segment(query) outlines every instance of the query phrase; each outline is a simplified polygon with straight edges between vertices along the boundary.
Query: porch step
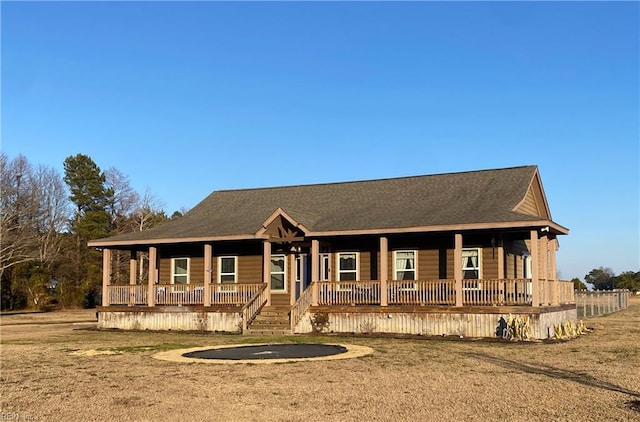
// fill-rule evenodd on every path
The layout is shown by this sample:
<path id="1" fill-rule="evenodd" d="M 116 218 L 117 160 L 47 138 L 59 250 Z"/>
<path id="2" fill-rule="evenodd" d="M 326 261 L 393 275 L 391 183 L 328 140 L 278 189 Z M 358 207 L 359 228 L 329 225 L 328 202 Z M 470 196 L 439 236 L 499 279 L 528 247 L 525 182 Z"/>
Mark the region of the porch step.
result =
<path id="1" fill-rule="evenodd" d="M 289 315 L 290 310 L 289 306 L 265 306 L 252 322 L 245 334 L 258 335 L 290 335 L 291 331 Z"/>
<path id="2" fill-rule="evenodd" d="M 260 329 L 250 328 L 245 331 L 244 335 L 263 336 L 285 336 L 292 335 L 292 332 L 290 328 L 281 330 L 277 329 Z"/>

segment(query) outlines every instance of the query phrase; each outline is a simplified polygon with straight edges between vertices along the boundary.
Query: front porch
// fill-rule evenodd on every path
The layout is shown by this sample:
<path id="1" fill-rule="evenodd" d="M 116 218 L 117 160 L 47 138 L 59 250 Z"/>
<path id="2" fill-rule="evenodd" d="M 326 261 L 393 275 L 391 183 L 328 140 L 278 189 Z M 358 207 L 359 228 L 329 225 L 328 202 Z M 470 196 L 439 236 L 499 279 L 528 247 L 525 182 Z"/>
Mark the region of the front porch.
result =
<path id="1" fill-rule="evenodd" d="M 569 282 L 539 280 L 537 296 L 541 298 L 540 306 L 533 306 L 534 291 L 532 281 L 527 279 L 494 279 L 490 280 L 466 280 L 461 284 L 462 290 L 457 290 L 455 280 L 416 280 L 312 282 L 285 314 L 291 333 L 310 333 L 317 329 L 311 322 L 315 315 L 326 314 L 328 321 L 327 331 L 351 333 L 372 332 L 435 335 L 457 335 L 477 337 L 494 337 L 509 314 L 528 316 L 532 321 L 532 331 L 535 338 L 548 338 L 555 324 L 576 319 L 573 284 Z M 108 300 L 99 310 L 99 327 L 129 329 L 215 331 L 245 333 L 251 331 L 252 323 L 268 303 L 267 284 L 254 282 L 231 284 L 159 284 L 151 286 L 139 285 L 109 285 L 103 298 Z M 460 296 L 463 306 L 455 306 Z"/>

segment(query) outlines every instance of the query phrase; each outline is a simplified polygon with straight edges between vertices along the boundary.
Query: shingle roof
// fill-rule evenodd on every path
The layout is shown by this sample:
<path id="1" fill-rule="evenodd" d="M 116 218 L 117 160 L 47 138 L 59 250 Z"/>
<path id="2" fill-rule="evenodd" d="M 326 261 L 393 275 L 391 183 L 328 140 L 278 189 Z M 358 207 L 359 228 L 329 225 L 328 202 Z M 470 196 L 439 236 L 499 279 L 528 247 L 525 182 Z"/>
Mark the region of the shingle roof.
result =
<path id="1" fill-rule="evenodd" d="M 513 211 L 514 207 L 522 201 L 537 171 L 536 165 L 509 168 L 364 181 L 249 189 L 215 191 L 182 217 L 147 231 L 116 236 L 98 241 L 121 241 L 192 238 L 213 238 L 227 236 L 252 236 L 259 230 L 266 219 L 279 208 L 312 232 L 334 232 L 376 229 L 387 229 L 464 224 L 540 221 L 540 217 L 533 216 Z"/>

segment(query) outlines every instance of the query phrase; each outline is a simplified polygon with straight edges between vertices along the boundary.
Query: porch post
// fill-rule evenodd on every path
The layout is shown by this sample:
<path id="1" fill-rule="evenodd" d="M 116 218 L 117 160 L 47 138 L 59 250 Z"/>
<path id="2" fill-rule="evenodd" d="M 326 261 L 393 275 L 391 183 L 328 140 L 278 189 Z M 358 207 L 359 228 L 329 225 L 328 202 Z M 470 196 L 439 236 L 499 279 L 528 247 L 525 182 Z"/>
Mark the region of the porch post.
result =
<path id="1" fill-rule="evenodd" d="M 558 305 L 560 293 L 559 288 L 559 281 L 557 278 L 556 256 L 557 244 L 557 239 L 554 238 L 550 241 L 549 246 L 549 252 L 550 262 L 549 262 L 551 277 L 553 281 L 554 290 L 554 294 L 552 300 L 552 305 Z"/>
<path id="2" fill-rule="evenodd" d="M 204 285 L 203 292 L 204 296 L 203 305 L 207 307 L 211 305 L 211 287 L 213 267 L 212 266 L 212 261 L 213 249 L 212 244 L 204 244 Z"/>
<path id="3" fill-rule="evenodd" d="M 462 261 L 462 255 L 463 239 L 461 233 L 455 233 L 454 238 L 454 273 L 456 292 L 456 306 L 463 306 L 463 284 Z"/>
<path id="4" fill-rule="evenodd" d="M 149 264 L 148 287 L 148 306 L 152 307 L 155 306 L 155 285 L 157 281 L 157 247 L 149 247 Z"/>
<path id="5" fill-rule="evenodd" d="M 500 295 L 501 299 L 504 303 L 508 303 L 508 297 L 512 294 L 509 283 L 507 283 L 505 276 L 505 263 L 503 239 L 502 235 L 498 236 L 497 255 L 497 275 L 501 289 Z"/>
<path id="6" fill-rule="evenodd" d="M 267 297 L 267 301 L 266 306 L 271 306 L 271 286 L 270 288 L 271 280 L 271 243 L 266 239 L 263 243 L 263 281 L 266 285 L 265 293 Z"/>
<path id="7" fill-rule="evenodd" d="M 384 236 L 380 236 L 380 260 L 379 264 L 380 272 L 380 306 L 388 306 L 388 238 Z"/>
<path id="8" fill-rule="evenodd" d="M 102 285 L 103 283 L 102 292 L 102 306 L 110 306 L 110 300 L 109 290 L 111 271 L 111 250 L 106 248 L 103 251 L 103 264 Z"/>
<path id="9" fill-rule="evenodd" d="M 320 268 L 319 261 L 319 242 L 316 238 L 311 241 L 311 271 L 312 293 L 312 299 L 311 306 L 318 306 L 318 297 L 319 287 L 317 283 L 319 280 L 319 272 Z"/>
<path id="10" fill-rule="evenodd" d="M 532 307 L 540 307 L 540 291 L 539 268 L 540 259 L 539 248 L 538 233 L 535 229 L 530 231 L 531 249 L 531 271 L 532 293 Z"/>
<path id="11" fill-rule="evenodd" d="M 500 235 L 498 241 L 499 242 L 497 248 L 497 261 L 498 269 L 497 273 L 500 280 L 505 279 L 505 265 L 504 247 L 503 242 L 502 235 Z"/>
<path id="12" fill-rule="evenodd" d="M 546 234 L 539 239 L 540 243 L 541 265 L 541 277 L 539 276 L 543 281 L 544 285 L 542 286 L 543 296 L 541 302 L 543 305 L 551 304 L 553 301 L 552 297 L 554 296 L 555 292 L 553 288 L 556 287 L 551 285 L 549 275 L 549 242 L 548 235 Z"/>
<path id="13" fill-rule="evenodd" d="M 130 286 L 136 286 L 137 264 L 137 254 L 135 250 L 130 251 Z M 130 287 L 129 297 L 129 301 L 128 306 L 133 306 L 135 303 L 135 287 Z"/>
<path id="14" fill-rule="evenodd" d="M 296 287 L 296 281 L 297 263 L 298 265 L 297 258 L 298 254 L 292 254 L 293 259 L 287 260 L 289 267 L 290 271 L 288 272 L 289 276 L 289 289 L 288 289 L 290 301 L 290 306 L 294 306 L 296 299 L 295 293 Z"/>

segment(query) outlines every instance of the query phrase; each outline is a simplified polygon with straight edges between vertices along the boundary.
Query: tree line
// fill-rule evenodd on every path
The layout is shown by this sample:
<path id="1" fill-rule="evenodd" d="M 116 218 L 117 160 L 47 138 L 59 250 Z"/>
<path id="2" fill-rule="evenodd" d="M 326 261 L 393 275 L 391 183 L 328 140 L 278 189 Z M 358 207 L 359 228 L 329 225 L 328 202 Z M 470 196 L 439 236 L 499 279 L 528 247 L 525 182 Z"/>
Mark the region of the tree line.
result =
<path id="1" fill-rule="evenodd" d="M 52 307 L 94 307 L 99 297 L 102 274 L 101 253 L 86 246 L 88 241 L 113 235 L 145 230 L 180 215 L 177 211 L 170 217 L 166 215 L 159 200 L 148 191 L 141 195 L 132 188 L 128 177 L 112 166 L 104 172 L 89 156 L 82 154 L 67 157 L 63 162 L 64 174 L 51 167 L 32 164 L 22 155 L 12 159 L 0 152 L 0 268 L 1 310 L 31 308 L 45 309 Z M 129 257 L 116 255 L 115 260 L 127 264 Z M 116 272 L 115 277 L 125 276 Z"/>
<path id="2" fill-rule="evenodd" d="M 12 310 L 25 308 L 76 307 L 93 307 L 99 299 L 102 275 L 101 253 L 86 246 L 88 241 L 109 236 L 145 230 L 181 215 L 177 210 L 168 218 L 158 199 L 148 192 L 140 194 L 132 188 L 128 177 L 113 167 L 103 171 L 89 156 L 82 154 L 67 157 L 63 162 L 64 174 L 51 167 L 40 165 L 34 166 L 22 155 L 12 159 L 0 152 L 0 285 L 1 297 L 0 310 Z M 640 272 L 626 271 L 616 276 L 610 268 L 599 267 L 588 273 L 583 281 L 577 278 L 572 280 L 576 289 L 585 289 L 588 284 L 599 290 L 620 289 L 640 291 Z M 129 279 L 129 254 L 114 250 L 113 281 L 126 283 Z M 139 281 L 146 282 L 145 254 L 138 254 Z"/>
<path id="3" fill-rule="evenodd" d="M 574 287 L 579 290 L 583 290 L 587 289 L 587 284 L 591 285 L 596 290 L 602 290 L 625 289 L 635 292 L 640 292 L 640 271 L 636 272 L 632 271 L 626 271 L 616 275 L 611 268 L 605 267 L 597 267 L 584 276 L 584 282 L 576 278 L 573 279 Z"/>

